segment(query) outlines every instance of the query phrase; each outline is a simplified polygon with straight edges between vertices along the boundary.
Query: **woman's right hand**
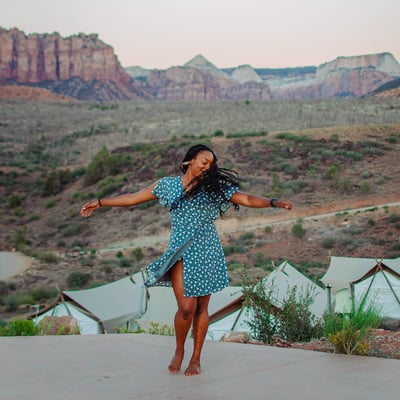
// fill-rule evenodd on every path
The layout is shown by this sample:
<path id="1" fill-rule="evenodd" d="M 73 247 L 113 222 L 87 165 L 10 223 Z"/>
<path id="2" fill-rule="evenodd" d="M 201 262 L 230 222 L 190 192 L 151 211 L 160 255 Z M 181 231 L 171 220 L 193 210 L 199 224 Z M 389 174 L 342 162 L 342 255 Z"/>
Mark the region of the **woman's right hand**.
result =
<path id="1" fill-rule="evenodd" d="M 96 209 L 100 208 L 100 204 L 98 200 L 91 200 L 83 205 L 80 211 L 81 215 L 86 218 L 90 216 Z"/>

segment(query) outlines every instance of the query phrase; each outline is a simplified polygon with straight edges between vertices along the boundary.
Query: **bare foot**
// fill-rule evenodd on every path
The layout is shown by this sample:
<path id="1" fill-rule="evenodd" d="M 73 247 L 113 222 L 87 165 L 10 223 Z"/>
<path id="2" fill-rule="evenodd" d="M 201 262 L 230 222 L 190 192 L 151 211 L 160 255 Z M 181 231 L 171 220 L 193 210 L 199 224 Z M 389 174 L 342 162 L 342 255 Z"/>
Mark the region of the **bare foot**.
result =
<path id="1" fill-rule="evenodd" d="M 200 363 L 191 361 L 188 366 L 184 373 L 184 375 L 189 376 L 196 375 L 200 374 L 201 370 Z"/>
<path id="2" fill-rule="evenodd" d="M 168 367 L 169 372 L 173 374 L 175 374 L 179 373 L 184 356 L 184 352 L 181 352 L 176 350 L 176 351 Z"/>

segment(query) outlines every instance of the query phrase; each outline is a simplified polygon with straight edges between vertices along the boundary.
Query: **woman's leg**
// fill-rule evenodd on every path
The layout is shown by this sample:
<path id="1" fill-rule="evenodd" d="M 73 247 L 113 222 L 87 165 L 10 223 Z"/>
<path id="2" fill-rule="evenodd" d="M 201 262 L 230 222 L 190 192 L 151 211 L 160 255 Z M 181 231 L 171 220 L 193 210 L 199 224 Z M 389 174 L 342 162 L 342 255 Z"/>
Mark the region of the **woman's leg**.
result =
<path id="1" fill-rule="evenodd" d="M 183 270 L 183 263 L 180 259 L 171 270 L 171 280 L 174 292 L 178 307 L 174 320 L 174 324 L 176 337 L 176 348 L 175 353 L 168 367 L 169 371 L 172 373 L 178 373 L 180 370 L 184 355 L 184 347 L 186 339 L 194 317 L 197 306 L 197 297 L 184 297 Z"/>
<path id="2" fill-rule="evenodd" d="M 197 298 L 197 306 L 195 314 L 193 320 L 193 336 L 194 342 L 193 353 L 191 359 L 187 368 L 185 371 L 185 375 L 196 375 L 200 373 L 200 358 L 202 349 L 206 335 L 208 330 L 209 322 L 208 306 L 211 295 L 205 295 Z"/>

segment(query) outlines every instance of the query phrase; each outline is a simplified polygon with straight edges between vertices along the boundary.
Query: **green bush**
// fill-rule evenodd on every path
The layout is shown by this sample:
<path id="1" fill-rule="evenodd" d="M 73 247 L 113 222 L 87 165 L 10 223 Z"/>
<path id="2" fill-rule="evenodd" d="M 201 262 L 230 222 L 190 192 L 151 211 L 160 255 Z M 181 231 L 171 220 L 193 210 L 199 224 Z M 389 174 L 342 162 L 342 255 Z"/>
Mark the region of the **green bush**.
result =
<path id="1" fill-rule="evenodd" d="M 84 184 L 85 186 L 97 183 L 102 179 L 109 176 L 113 176 L 123 171 L 123 169 L 131 164 L 131 160 L 129 155 L 125 154 L 110 154 L 107 148 L 103 146 L 103 149 L 98 152 L 92 161 L 87 168 L 84 175 Z"/>
<path id="2" fill-rule="evenodd" d="M 258 281 L 255 285 L 251 284 L 245 275 L 242 283 L 244 300 L 244 305 L 251 309 L 251 317 L 248 322 L 253 337 L 265 343 L 271 344 L 275 338 L 279 338 L 289 341 L 308 341 L 313 338 L 320 337 L 323 330 L 321 321 L 316 318 L 314 314 L 309 310 L 314 300 L 312 291 L 301 292 L 295 287 L 292 288 L 284 300 L 280 302 L 277 298 L 278 291 L 274 281 L 266 287 L 264 280 Z"/>
<path id="3" fill-rule="evenodd" d="M 298 238 L 303 238 L 306 234 L 306 229 L 303 227 L 302 222 L 301 220 L 298 220 L 296 224 L 294 224 L 292 228 L 292 235 Z"/>
<path id="4" fill-rule="evenodd" d="M 350 354 L 365 355 L 368 351 L 368 339 L 371 329 L 378 328 L 381 322 L 380 310 L 375 305 L 371 304 L 368 307 L 363 304 L 357 306 L 353 306 L 351 313 L 342 315 L 336 314 L 328 315 L 325 322 L 324 330 L 324 334 L 332 343 L 335 347 L 336 352 L 343 354 Z"/>
<path id="5" fill-rule="evenodd" d="M 322 247 L 326 249 L 331 249 L 335 246 L 336 242 L 336 239 L 333 237 L 327 237 L 323 239 L 321 243 Z"/>
<path id="6" fill-rule="evenodd" d="M 31 295 L 35 301 L 39 302 L 40 301 L 52 299 L 56 297 L 58 292 L 57 289 L 53 288 L 45 287 L 40 287 L 31 291 Z"/>
<path id="7" fill-rule="evenodd" d="M 19 319 L 15 319 L 8 324 L 4 327 L 0 327 L 0 336 L 34 336 L 37 334 L 37 330 L 36 326 L 32 320 Z"/>
<path id="8" fill-rule="evenodd" d="M 10 196 L 8 199 L 8 206 L 11 208 L 15 208 L 20 207 L 24 198 L 24 196 L 18 195 L 17 194 Z"/>
<path id="9" fill-rule="evenodd" d="M 86 285 L 89 281 L 89 277 L 88 274 L 82 272 L 76 271 L 71 273 L 70 273 L 67 278 L 67 284 L 69 288 L 76 289 L 81 288 Z"/>
<path id="10" fill-rule="evenodd" d="M 142 250 L 139 246 L 138 248 L 133 249 L 131 253 L 131 257 L 136 261 L 141 261 L 144 257 L 144 255 Z"/>

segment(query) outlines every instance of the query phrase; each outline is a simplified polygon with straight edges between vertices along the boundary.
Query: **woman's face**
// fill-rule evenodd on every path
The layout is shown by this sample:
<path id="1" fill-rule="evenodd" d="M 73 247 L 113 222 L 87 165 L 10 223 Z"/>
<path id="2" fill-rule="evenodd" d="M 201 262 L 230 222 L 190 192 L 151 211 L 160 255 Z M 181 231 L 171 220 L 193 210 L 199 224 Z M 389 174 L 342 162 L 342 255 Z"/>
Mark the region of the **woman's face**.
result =
<path id="1" fill-rule="evenodd" d="M 214 157 L 212 153 L 212 152 L 206 150 L 198 153 L 192 160 L 190 166 L 190 172 L 194 175 L 192 176 L 197 177 L 205 173 L 209 170 L 211 166 L 214 161 Z"/>

